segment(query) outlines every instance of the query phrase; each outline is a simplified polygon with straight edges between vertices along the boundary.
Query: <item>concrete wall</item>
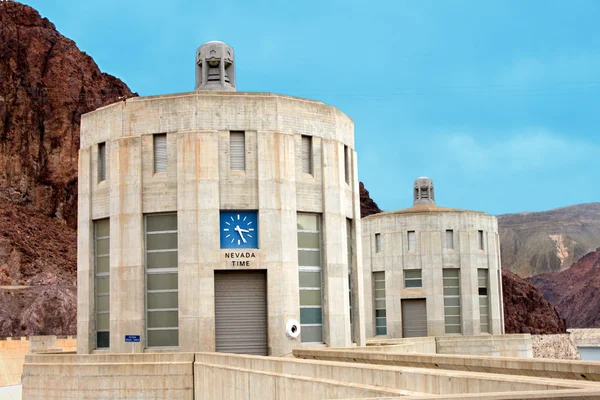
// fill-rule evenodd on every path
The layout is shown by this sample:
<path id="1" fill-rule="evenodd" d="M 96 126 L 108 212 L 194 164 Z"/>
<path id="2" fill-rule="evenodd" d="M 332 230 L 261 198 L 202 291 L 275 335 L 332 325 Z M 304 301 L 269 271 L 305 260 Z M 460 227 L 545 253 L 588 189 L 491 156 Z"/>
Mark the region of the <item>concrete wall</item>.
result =
<path id="1" fill-rule="evenodd" d="M 15 385 L 21 383 L 21 377 L 25 356 L 30 352 L 30 348 L 35 351 L 54 350 L 59 350 L 67 352 L 76 350 L 76 339 L 72 337 L 57 338 L 53 336 L 45 338 L 51 339 L 52 345 L 43 347 L 49 342 L 40 339 L 44 337 L 37 337 L 32 341 L 25 337 L 17 338 L 6 338 L 0 339 L 0 386 Z"/>
<path id="2" fill-rule="evenodd" d="M 391 352 L 394 353 L 408 353 L 431 354 L 436 354 L 437 350 L 435 337 L 421 337 L 417 338 L 406 338 L 390 339 L 372 338 L 367 340 L 367 346 L 352 348 L 352 350 L 363 351 Z"/>
<path id="3" fill-rule="evenodd" d="M 110 218 L 110 352 L 129 352 L 131 347 L 122 340 L 125 334 L 141 334 L 141 342 L 133 347 L 136 353 L 145 349 L 145 315 L 144 214 L 173 211 L 178 213 L 179 351 L 211 351 L 215 350 L 214 271 L 221 269 L 267 269 L 269 348 L 270 355 L 284 355 L 300 345 L 300 340 L 291 340 L 285 336 L 285 324 L 290 319 L 300 320 L 296 222 L 297 212 L 319 213 L 322 217 L 323 323 L 324 342 L 331 346 L 351 346 L 351 329 L 355 334 L 355 343 L 365 344 L 362 296 L 363 289 L 360 229 L 360 209 L 357 166 L 352 120 L 335 108 L 319 102 L 264 93 L 195 92 L 175 95 L 135 98 L 99 109 L 82 117 L 79 174 L 78 255 L 78 352 L 86 355 L 95 349 L 93 241 L 92 228 L 94 219 Z M 259 210 L 259 245 L 250 266 L 233 267 L 219 244 L 219 210 Z M 246 171 L 230 171 L 229 130 L 246 131 Z M 167 133 L 168 173 L 153 173 L 152 134 Z M 301 135 L 313 136 L 313 175 L 302 174 Z M 105 141 L 109 167 L 105 181 L 97 182 L 98 145 Z M 353 219 L 353 263 L 348 265 L 346 234 L 346 218 Z M 353 327 L 350 327 L 348 273 L 352 271 Z M 348 166 L 344 165 L 344 145 L 349 147 Z M 344 170 L 347 166 L 351 179 L 346 183 Z"/>
<path id="4" fill-rule="evenodd" d="M 385 271 L 387 327 L 387 338 L 402 338 L 401 299 L 426 299 L 428 336 L 445 336 L 442 268 L 459 268 L 462 335 L 476 335 L 481 333 L 480 326 L 478 283 L 478 269 L 488 269 L 489 333 L 494 334 L 503 334 L 500 268 L 500 253 L 497 222 L 497 218 L 482 213 L 440 208 L 433 206 L 419 212 L 421 205 L 410 209 L 372 215 L 362 220 L 363 263 L 364 267 L 365 316 L 367 337 L 375 336 L 374 306 L 372 272 Z M 408 269 L 421 269 L 423 287 L 406 289 L 404 285 L 403 271 Z M 445 232 L 448 228 L 454 231 L 454 249 L 445 249 Z M 407 231 L 416 231 L 416 250 L 408 250 Z M 480 250 L 478 244 L 478 230 L 484 231 L 484 251 Z M 375 247 L 375 236 L 378 232 L 381 236 L 382 248 L 378 253 Z"/>
<path id="5" fill-rule="evenodd" d="M 592 329 L 568 329 L 571 341 L 576 347 L 600 347 L 600 329 L 590 328 Z"/>
<path id="6" fill-rule="evenodd" d="M 532 335 L 532 340 L 533 358 L 563 359 L 568 360 L 580 360 L 581 358 L 577 346 L 572 342 L 570 334 L 558 334 L 554 335 Z"/>
<path id="7" fill-rule="evenodd" d="M 63 399 L 67 398 L 88 399 L 160 398 L 177 399 L 193 399 L 193 354 L 185 353 L 168 353 L 164 354 L 110 354 L 87 355 L 27 355 L 23 375 L 23 399 Z"/>
<path id="8" fill-rule="evenodd" d="M 511 375 L 536 376 L 545 378 L 570 379 L 586 381 L 600 382 L 600 363 L 585 361 L 528 359 L 509 357 L 500 357 L 427 354 L 413 354 L 387 351 L 374 351 L 377 347 L 365 347 L 354 349 L 296 349 L 293 353 L 296 358 L 356 363 L 355 362 L 371 364 L 413 367 L 434 369 L 453 370 L 492 373 Z"/>
<path id="9" fill-rule="evenodd" d="M 437 354 L 477 355 L 509 357 L 533 358 L 532 343 L 532 337 L 528 334 L 512 334 L 510 335 L 492 335 L 470 336 L 454 336 L 436 337 L 436 342 Z"/>

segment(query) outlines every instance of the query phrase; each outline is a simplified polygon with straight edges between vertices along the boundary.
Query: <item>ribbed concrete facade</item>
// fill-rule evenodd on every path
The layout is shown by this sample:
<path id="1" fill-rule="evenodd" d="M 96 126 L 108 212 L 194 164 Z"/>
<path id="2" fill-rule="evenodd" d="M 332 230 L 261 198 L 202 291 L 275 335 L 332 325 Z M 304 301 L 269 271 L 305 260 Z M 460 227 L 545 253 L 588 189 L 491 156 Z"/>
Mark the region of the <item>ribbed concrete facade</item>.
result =
<path id="1" fill-rule="evenodd" d="M 403 306 L 417 302 L 423 306 L 421 314 L 426 321 L 426 326 L 414 336 L 440 336 L 451 334 L 475 335 L 504 333 L 503 325 L 499 235 L 496 217 L 478 212 L 438 207 L 432 200 L 429 204 L 416 205 L 408 209 L 371 215 L 362 220 L 362 230 L 365 302 L 366 337 L 383 336 L 391 338 L 405 337 L 412 327 L 403 325 Z"/>
<path id="2" fill-rule="evenodd" d="M 131 352 L 132 345 L 124 341 L 124 335 L 141 335 L 141 342 L 133 345 L 134 352 L 147 351 L 147 306 L 145 216 L 163 213 L 176 213 L 178 351 L 215 351 L 215 271 L 261 269 L 267 273 L 268 354 L 281 356 L 302 345 L 301 338 L 293 339 L 286 336 L 286 322 L 291 319 L 300 320 L 297 213 L 314 213 L 320 219 L 322 283 L 322 341 L 329 346 L 349 346 L 353 340 L 361 346 L 365 341 L 362 296 L 363 290 L 361 241 L 359 196 L 352 120 L 337 109 L 319 102 L 265 93 L 199 92 L 172 95 L 134 98 L 99 109 L 82 117 L 79 169 L 78 262 L 78 353 L 85 354 L 96 351 L 96 305 L 98 292 L 94 235 L 94 221 L 109 219 L 110 266 L 109 347 L 103 351 L 118 353 Z M 240 267 L 232 266 L 232 249 L 221 249 L 220 213 L 227 210 L 256 211 L 260 230 L 257 249 L 243 249 L 256 255 Z M 245 170 L 231 170 L 230 139 L 232 131 L 243 132 L 245 139 Z M 154 147 L 156 134 L 166 134 L 167 172 L 156 172 Z M 312 174 L 302 173 L 302 134 L 311 138 Z M 98 171 L 99 151 L 105 151 L 106 171 Z M 350 301 L 349 284 L 352 288 L 352 330 L 349 315 Z"/>

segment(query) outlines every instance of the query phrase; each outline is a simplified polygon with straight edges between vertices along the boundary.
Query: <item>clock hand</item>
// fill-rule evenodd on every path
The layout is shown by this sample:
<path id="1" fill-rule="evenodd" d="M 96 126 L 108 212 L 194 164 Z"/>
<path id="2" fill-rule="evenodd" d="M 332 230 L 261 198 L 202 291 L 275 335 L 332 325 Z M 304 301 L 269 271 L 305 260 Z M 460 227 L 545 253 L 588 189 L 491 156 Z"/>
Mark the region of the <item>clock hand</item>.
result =
<path id="1" fill-rule="evenodd" d="M 251 231 L 248 230 L 242 229 L 240 227 L 239 231 L 247 233 Z"/>
<path id="2" fill-rule="evenodd" d="M 242 232 L 245 231 L 239 227 L 239 225 L 235 227 L 234 230 L 238 232 L 241 237 L 241 238 L 243 242 L 243 243 L 247 243 L 246 239 L 244 237 Z"/>

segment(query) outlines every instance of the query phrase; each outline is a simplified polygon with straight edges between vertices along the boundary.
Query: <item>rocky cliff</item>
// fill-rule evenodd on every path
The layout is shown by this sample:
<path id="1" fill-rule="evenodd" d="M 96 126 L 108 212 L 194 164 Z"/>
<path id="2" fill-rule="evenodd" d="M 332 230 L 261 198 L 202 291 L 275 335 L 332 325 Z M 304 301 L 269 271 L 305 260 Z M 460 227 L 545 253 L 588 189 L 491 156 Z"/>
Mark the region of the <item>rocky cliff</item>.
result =
<path id="1" fill-rule="evenodd" d="M 506 269 L 502 269 L 503 298 L 505 325 L 505 333 L 512 333 L 551 334 L 566 333 L 565 324 L 554 307 L 546 300 L 538 289 L 531 283 Z"/>
<path id="2" fill-rule="evenodd" d="M 580 258 L 600 246 L 600 203 L 588 203 L 542 212 L 510 214 L 498 216 L 499 231 L 501 244 L 501 254 L 503 267 L 507 268 L 523 277 L 527 277 L 549 272 L 559 272 L 567 269 Z"/>
<path id="3" fill-rule="evenodd" d="M 44 214 L 67 222 L 69 226 L 76 227 L 77 209 L 77 169 L 80 116 L 85 113 L 133 94 L 125 84 L 115 77 L 101 72 L 91 57 L 79 50 L 73 41 L 62 36 L 53 24 L 31 7 L 15 2 L 0 2 L 0 196 L 16 204 L 27 205 Z"/>
<path id="4" fill-rule="evenodd" d="M 80 115 L 133 94 L 124 83 L 112 76 L 101 72 L 91 57 L 80 51 L 74 42 L 59 34 L 54 25 L 29 6 L 14 2 L 0 2 L 0 336 L 17 336 L 41 334 L 76 334 L 76 235 L 77 203 L 77 169 Z"/>
<path id="5" fill-rule="evenodd" d="M 382 210 L 378 206 L 375 201 L 371 198 L 368 190 L 364 186 L 363 182 L 360 182 L 359 185 L 360 196 L 361 218 L 374 214 L 382 212 Z"/>
<path id="6" fill-rule="evenodd" d="M 543 294 L 557 309 L 561 316 L 565 318 L 568 328 L 600 328 L 600 247 L 581 258 L 568 269 L 560 272 L 542 274 L 529 278 L 540 290 Z"/>

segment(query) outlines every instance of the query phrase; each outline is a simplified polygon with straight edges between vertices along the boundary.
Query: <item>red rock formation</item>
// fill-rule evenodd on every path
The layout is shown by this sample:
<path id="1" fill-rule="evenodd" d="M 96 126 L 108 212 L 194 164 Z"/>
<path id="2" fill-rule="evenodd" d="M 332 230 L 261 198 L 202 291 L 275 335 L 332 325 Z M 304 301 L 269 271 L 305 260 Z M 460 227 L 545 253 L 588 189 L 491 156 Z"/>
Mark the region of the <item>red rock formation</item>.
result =
<path id="1" fill-rule="evenodd" d="M 26 207 L 15 205 L 5 200 L 0 200 L 0 336 L 23 336 L 41 334 L 76 334 L 76 270 L 77 266 L 76 231 L 55 219 L 43 215 Z"/>
<path id="2" fill-rule="evenodd" d="M 382 212 L 382 210 L 378 206 L 375 201 L 371 198 L 368 190 L 367 190 L 362 182 L 359 183 L 360 196 L 361 218 L 374 214 Z"/>
<path id="3" fill-rule="evenodd" d="M 502 272 L 503 295 L 505 326 L 505 333 L 553 334 L 562 333 L 566 332 L 565 324 L 554 307 L 548 302 L 533 284 L 504 268 Z"/>
<path id="4" fill-rule="evenodd" d="M 556 306 L 557 310 L 565 319 L 569 328 L 600 328 L 600 248 L 582 257 L 568 269 L 560 272 L 542 274 L 529 278 L 540 290 L 549 301 Z"/>
<path id="5" fill-rule="evenodd" d="M 120 98 L 133 95 L 127 86 L 117 78 L 101 72 L 91 57 L 79 50 L 73 41 L 64 37 L 56 30 L 55 26 L 31 7 L 15 2 L 0 2 L 0 196 L 15 203 L 28 205 L 46 215 L 65 220 L 72 227 L 76 227 L 77 211 L 77 168 L 80 116 L 99 107 L 116 101 Z"/>

